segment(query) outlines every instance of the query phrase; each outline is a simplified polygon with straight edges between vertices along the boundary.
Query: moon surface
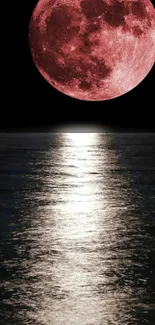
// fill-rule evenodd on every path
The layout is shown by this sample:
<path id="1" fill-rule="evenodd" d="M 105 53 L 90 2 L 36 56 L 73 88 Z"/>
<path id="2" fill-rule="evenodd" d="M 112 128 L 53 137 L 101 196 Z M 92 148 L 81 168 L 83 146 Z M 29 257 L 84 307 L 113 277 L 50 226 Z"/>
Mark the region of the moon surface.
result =
<path id="1" fill-rule="evenodd" d="M 82 100 L 93 101 L 102 101 L 118 97 L 128 92 L 134 88 L 144 79 L 151 69 L 155 61 L 155 10 L 150 0 L 44 0 L 40 0 L 37 4 L 34 10 L 30 21 L 29 30 L 29 41 L 32 57 L 35 64 L 42 76 L 55 88 L 59 91 L 71 97 Z"/>

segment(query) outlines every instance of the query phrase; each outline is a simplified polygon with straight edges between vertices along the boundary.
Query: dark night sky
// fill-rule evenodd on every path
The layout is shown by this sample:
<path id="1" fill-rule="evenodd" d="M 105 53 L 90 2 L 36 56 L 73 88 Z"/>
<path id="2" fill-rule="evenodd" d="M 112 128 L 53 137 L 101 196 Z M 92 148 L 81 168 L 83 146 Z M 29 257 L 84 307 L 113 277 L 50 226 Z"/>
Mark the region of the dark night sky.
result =
<path id="1" fill-rule="evenodd" d="M 8 119 L 8 110 L 4 110 L 4 116 L 0 123 L 0 130 L 8 129 L 9 130 L 25 128 L 25 130 L 34 129 L 50 129 L 54 125 L 59 125 L 69 123 L 71 124 L 80 123 L 88 124 L 97 123 L 116 128 L 140 130 L 155 130 L 154 105 L 155 65 L 145 79 L 134 89 L 121 97 L 106 101 L 100 102 L 87 102 L 74 99 L 62 94 L 50 86 L 39 73 L 32 60 L 28 40 L 28 28 L 31 15 L 37 1 L 35 0 L 28 0 L 21 4 L 22 15 L 20 21 L 17 25 L 16 36 L 14 47 L 14 52 L 16 65 L 15 70 L 15 76 L 13 80 L 10 93 L 5 100 L 5 104 L 10 106 Z M 11 108 L 9 103 L 11 98 Z"/>

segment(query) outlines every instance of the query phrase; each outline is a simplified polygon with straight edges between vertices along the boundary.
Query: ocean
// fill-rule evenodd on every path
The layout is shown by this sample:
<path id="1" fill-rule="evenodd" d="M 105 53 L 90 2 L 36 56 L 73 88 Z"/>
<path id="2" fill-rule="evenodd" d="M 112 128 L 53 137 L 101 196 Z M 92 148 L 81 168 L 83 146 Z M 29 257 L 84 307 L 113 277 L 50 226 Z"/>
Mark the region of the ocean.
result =
<path id="1" fill-rule="evenodd" d="M 68 133 L 0 133 L 0 324 L 12 325 L 155 325 L 155 133 Z"/>

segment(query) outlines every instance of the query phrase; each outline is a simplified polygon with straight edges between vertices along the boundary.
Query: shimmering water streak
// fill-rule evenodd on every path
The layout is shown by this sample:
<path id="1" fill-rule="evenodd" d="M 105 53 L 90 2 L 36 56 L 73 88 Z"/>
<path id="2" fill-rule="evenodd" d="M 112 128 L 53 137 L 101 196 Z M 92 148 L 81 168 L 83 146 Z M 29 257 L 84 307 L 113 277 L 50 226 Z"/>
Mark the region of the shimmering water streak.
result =
<path id="1" fill-rule="evenodd" d="M 155 179 L 154 161 L 155 145 L 155 137 L 147 137 L 143 135 L 126 135 L 87 133 L 61 133 L 53 135 L 48 134 L 40 135 L 24 135 L 18 137 L 3 139 L 0 148 L 3 155 L 0 164 L 4 174 L 0 174 L 3 187 L 5 205 L 2 211 L 2 216 L 4 223 L 2 227 L 1 265 L 2 275 L 3 306 L 2 311 L 5 324 L 68 325 L 136 325 L 146 324 L 153 325 L 153 264 L 155 245 L 155 240 L 151 230 L 154 226 L 155 204 L 155 193 L 153 187 Z"/>

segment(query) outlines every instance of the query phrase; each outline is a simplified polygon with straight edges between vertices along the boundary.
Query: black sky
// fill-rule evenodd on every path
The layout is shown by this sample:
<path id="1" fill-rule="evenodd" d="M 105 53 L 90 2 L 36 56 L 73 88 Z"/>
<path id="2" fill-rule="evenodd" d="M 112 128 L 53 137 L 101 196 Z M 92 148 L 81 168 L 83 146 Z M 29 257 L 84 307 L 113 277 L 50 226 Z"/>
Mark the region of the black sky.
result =
<path id="1" fill-rule="evenodd" d="M 109 126 L 115 129 L 129 130 L 129 129 L 137 131 L 142 130 L 155 131 L 154 109 L 155 103 L 154 97 L 155 83 L 155 65 L 146 78 L 134 89 L 128 93 L 120 97 L 111 100 L 100 102 L 89 102 L 77 100 L 60 93 L 49 85 L 40 74 L 32 61 L 28 39 L 28 28 L 31 15 L 37 1 L 35 0 L 28 0 L 21 4 L 22 15 L 18 24 L 16 32 L 16 39 L 14 43 L 15 69 L 14 76 L 12 80 L 11 91 L 5 99 L 5 106 L 10 108 L 3 111 L 3 116 L 0 120 L 0 130 L 27 130 L 32 129 L 37 130 L 41 129 L 43 130 L 50 129 L 54 126 L 80 124 L 88 125 L 90 123 L 95 125 L 97 124 L 105 126 Z"/>

